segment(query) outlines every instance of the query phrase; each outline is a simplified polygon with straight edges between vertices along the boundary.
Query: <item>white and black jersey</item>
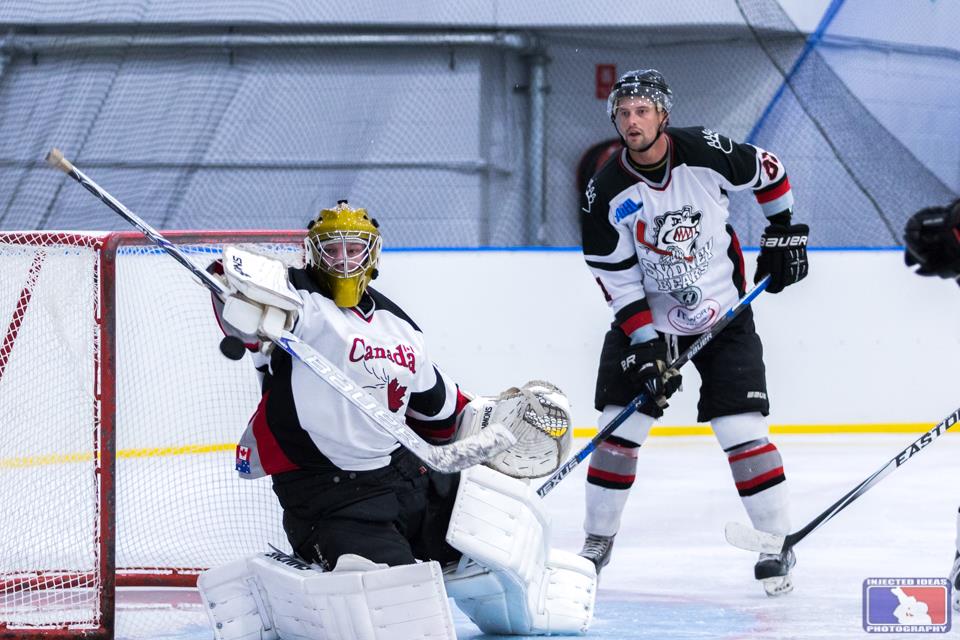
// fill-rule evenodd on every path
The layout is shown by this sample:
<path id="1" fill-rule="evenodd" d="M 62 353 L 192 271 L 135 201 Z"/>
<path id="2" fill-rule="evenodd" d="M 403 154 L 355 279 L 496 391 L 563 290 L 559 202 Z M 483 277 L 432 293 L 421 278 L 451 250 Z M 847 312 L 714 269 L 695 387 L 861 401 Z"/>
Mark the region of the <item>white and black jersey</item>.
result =
<path id="1" fill-rule="evenodd" d="M 315 349 L 391 411 L 405 417 L 408 424 L 424 437 L 439 443 L 453 437 L 456 416 L 467 402 L 454 383 L 433 364 L 427 352 L 421 330 L 395 303 L 369 287 L 355 308 L 340 308 L 320 290 L 307 269 L 289 269 L 290 280 L 305 302 L 292 332 Z M 261 353 L 253 354 L 260 370 L 265 372 L 262 399 L 251 421 L 262 470 L 269 474 L 330 467 L 330 463 L 346 471 L 367 471 L 387 466 L 399 443 L 301 363 L 279 349 L 274 349 L 268 361 Z"/>
<path id="2" fill-rule="evenodd" d="M 609 160 L 593 177 L 581 199 L 581 226 L 584 257 L 614 312 L 615 322 L 627 335 L 646 324 L 661 332 L 678 335 L 696 335 L 708 329 L 745 291 L 743 260 L 737 236 L 728 222 L 728 191 L 752 189 L 766 216 L 791 212 L 793 197 L 785 170 L 777 156 L 754 145 L 737 143 L 709 129 L 697 128 L 667 128 L 665 135 L 669 147 L 662 179 L 654 183 L 631 163 L 626 149 Z"/>

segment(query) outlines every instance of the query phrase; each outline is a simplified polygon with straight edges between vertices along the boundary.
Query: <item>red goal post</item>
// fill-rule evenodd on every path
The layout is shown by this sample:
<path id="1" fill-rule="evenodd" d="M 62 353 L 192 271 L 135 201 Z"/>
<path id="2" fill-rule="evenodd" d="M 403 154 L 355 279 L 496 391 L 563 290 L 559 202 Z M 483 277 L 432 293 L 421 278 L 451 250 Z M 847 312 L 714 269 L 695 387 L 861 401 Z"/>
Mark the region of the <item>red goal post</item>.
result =
<path id="1" fill-rule="evenodd" d="M 0 490 L 5 511 L 0 559 L 0 635 L 7 637 L 113 637 L 116 586 L 193 586 L 199 571 L 267 548 L 268 543 L 287 550 L 278 503 L 267 480 L 243 481 L 233 471 L 234 445 L 259 397 L 258 381 L 249 361 L 233 362 L 219 354 L 220 331 L 212 312 L 208 291 L 194 282 L 190 273 L 138 233 L 42 232 L 0 232 Z M 292 264 L 303 264 L 303 231 L 177 231 L 163 233 L 202 267 L 217 257 L 225 244 L 253 245 Z"/>

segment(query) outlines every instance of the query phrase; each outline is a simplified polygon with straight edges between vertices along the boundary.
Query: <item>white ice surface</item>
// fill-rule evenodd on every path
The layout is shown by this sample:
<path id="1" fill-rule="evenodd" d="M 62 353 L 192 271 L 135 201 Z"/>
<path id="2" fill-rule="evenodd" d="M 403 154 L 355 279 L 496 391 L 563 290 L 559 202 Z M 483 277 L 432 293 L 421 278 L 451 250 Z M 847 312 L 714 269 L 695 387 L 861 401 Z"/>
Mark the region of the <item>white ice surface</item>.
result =
<path id="1" fill-rule="evenodd" d="M 755 555 L 726 545 L 722 531 L 726 520 L 748 521 L 734 489 L 725 457 L 711 437 L 653 438 L 640 451 L 638 475 L 610 565 L 603 572 L 590 638 L 699 639 L 741 638 L 863 640 L 861 586 L 866 577 L 944 577 L 952 562 L 957 508 L 960 494 L 955 485 L 960 438 L 950 433 L 901 467 L 796 548 L 795 593 L 776 599 L 766 597 L 751 575 Z M 792 499 L 793 530 L 800 528 L 916 438 L 913 434 L 887 435 L 774 436 L 783 456 Z M 129 592 L 120 595 L 118 638 L 212 638 L 191 591 L 170 598 L 172 606 L 158 609 L 151 605 L 132 605 Z M 581 544 L 585 463 L 546 498 L 553 517 L 553 545 L 577 551 Z M 469 620 L 454 611 L 460 640 L 485 638 Z M 914 633 L 887 637 L 918 637 Z"/>

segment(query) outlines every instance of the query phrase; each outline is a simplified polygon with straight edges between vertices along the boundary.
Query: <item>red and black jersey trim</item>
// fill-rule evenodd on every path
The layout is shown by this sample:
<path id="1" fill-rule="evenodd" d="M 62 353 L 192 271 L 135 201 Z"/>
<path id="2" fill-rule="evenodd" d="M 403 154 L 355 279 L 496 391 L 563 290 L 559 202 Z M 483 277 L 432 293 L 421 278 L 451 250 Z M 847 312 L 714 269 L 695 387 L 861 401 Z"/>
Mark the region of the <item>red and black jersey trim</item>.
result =
<path id="1" fill-rule="evenodd" d="M 253 432 L 257 445 L 258 455 L 264 472 L 271 475 L 300 469 L 298 465 L 289 459 L 280 445 L 270 426 L 268 415 L 270 391 L 263 395 L 251 422 Z"/>
<path id="2" fill-rule="evenodd" d="M 290 470 L 289 468 L 271 469 L 267 460 L 286 461 L 295 468 L 327 468 L 333 464 L 319 449 L 301 425 L 296 412 L 291 383 L 292 360 L 290 355 L 279 349 L 274 349 L 271 359 L 272 375 L 264 379 L 264 394 L 261 400 L 262 409 L 261 425 L 254 424 L 254 433 L 257 438 L 258 450 L 265 471 L 271 474 Z M 275 449 L 274 451 L 264 451 L 264 444 Z M 262 438 L 265 430 L 269 433 L 268 437 Z"/>
<path id="3" fill-rule="evenodd" d="M 602 262 L 589 260 L 585 260 L 588 266 L 598 269 L 608 271 L 620 271 L 629 269 L 638 264 L 638 258 L 635 254 L 619 262 L 613 263 Z"/>
<path id="4" fill-rule="evenodd" d="M 434 440 L 448 440 L 455 434 L 456 418 L 469 401 L 457 387 L 457 398 L 453 412 L 447 416 L 439 415 L 447 401 L 447 387 L 440 372 L 435 365 L 434 370 L 436 378 L 435 384 L 428 390 L 411 393 L 407 411 L 412 410 L 431 419 L 425 420 L 407 415 L 406 420 L 407 424 L 423 437 Z"/>
<path id="5" fill-rule="evenodd" d="M 423 420 L 407 415 L 406 422 L 418 435 L 430 441 L 442 443 L 450 441 L 456 435 L 456 420 L 470 400 L 458 388 L 456 401 L 453 413 L 449 416 L 436 420 Z"/>
<path id="6" fill-rule="evenodd" d="M 789 181 L 788 176 L 784 175 L 780 180 L 766 187 L 754 191 L 755 196 L 758 203 L 763 204 L 773 201 L 782 196 L 792 189 Z"/>
<path id="7" fill-rule="evenodd" d="M 611 489 L 624 490 L 631 488 L 635 480 L 635 473 L 636 465 L 635 450 L 639 448 L 639 444 L 629 440 L 615 436 L 609 436 L 595 451 L 594 456 L 600 454 L 602 460 L 605 449 L 613 448 L 634 453 L 631 464 L 626 465 L 620 464 L 606 464 L 602 461 L 598 462 L 593 457 L 587 472 L 587 483 Z M 629 473 L 621 473 L 617 471 L 629 471 Z"/>
<path id="8" fill-rule="evenodd" d="M 610 489 L 621 490 L 626 490 L 631 488 L 635 480 L 635 475 L 626 476 L 605 471 L 588 466 L 587 479 L 587 483 Z"/>
<path id="9" fill-rule="evenodd" d="M 365 294 L 370 296 L 375 304 L 377 310 L 390 313 L 407 323 L 416 331 L 422 333 L 420 327 L 413 321 L 411 317 L 389 298 L 372 287 L 368 287 Z"/>
<path id="10" fill-rule="evenodd" d="M 670 132 L 674 130 L 669 127 L 663 134 L 669 146 L 665 155 L 667 162 L 660 180 L 656 181 L 644 174 L 639 167 L 635 166 L 629 155 L 629 151 L 625 148 L 617 155 L 620 172 L 635 182 L 643 182 L 651 189 L 664 192 L 671 182 L 673 168 L 677 165 L 676 154 L 674 150 L 674 144 Z"/>
<path id="11" fill-rule="evenodd" d="M 783 468 L 779 467 L 748 481 L 736 483 L 736 487 L 740 496 L 745 497 L 752 496 L 781 483 L 786 480 Z"/>
<path id="12" fill-rule="evenodd" d="M 733 283 L 736 288 L 739 297 L 743 296 L 746 290 L 746 285 L 745 262 L 740 243 L 737 235 L 732 226 L 728 224 L 725 229 L 730 237 L 730 241 L 727 252 L 728 257 L 734 266 L 732 276 Z"/>
<path id="13" fill-rule="evenodd" d="M 778 466 L 758 474 L 748 479 L 736 483 L 736 487 L 740 496 L 745 497 L 755 495 L 767 489 L 786 481 L 785 473 L 776 446 L 769 442 L 753 448 L 749 448 L 753 442 L 762 442 L 762 440 L 750 442 L 725 449 L 725 451 L 741 450 L 741 452 L 728 456 L 728 461 L 732 466 L 735 462 L 769 454 L 775 454 Z"/>
<path id="14" fill-rule="evenodd" d="M 626 335 L 630 335 L 635 330 L 645 325 L 652 323 L 652 315 L 648 302 L 645 298 L 633 302 L 620 309 L 615 315 L 614 321 L 613 325 L 620 328 Z"/>

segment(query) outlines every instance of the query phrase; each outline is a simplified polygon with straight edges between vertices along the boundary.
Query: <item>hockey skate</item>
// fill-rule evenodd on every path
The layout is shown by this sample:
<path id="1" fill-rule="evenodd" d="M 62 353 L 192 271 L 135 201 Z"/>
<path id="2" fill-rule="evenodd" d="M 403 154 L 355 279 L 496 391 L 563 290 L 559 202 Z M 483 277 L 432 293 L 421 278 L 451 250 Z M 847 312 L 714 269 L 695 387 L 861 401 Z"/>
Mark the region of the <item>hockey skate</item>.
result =
<path id="1" fill-rule="evenodd" d="M 595 565 L 597 574 L 599 576 L 601 569 L 609 563 L 615 536 L 607 536 L 588 534 L 579 555 L 591 561 Z"/>
<path id="2" fill-rule="evenodd" d="M 956 553 L 954 562 L 950 572 L 948 578 L 953 586 L 952 601 L 952 606 L 955 611 L 960 611 L 960 552 Z"/>
<path id="3" fill-rule="evenodd" d="M 788 549 L 785 553 L 777 554 L 761 553 L 758 561 L 755 565 L 755 578 L 761 582 L 767 595 L 773 597 L 789 593 L 794 589 L 790 572 L 796 561 L 795 555 L 792 549 Z"/>

